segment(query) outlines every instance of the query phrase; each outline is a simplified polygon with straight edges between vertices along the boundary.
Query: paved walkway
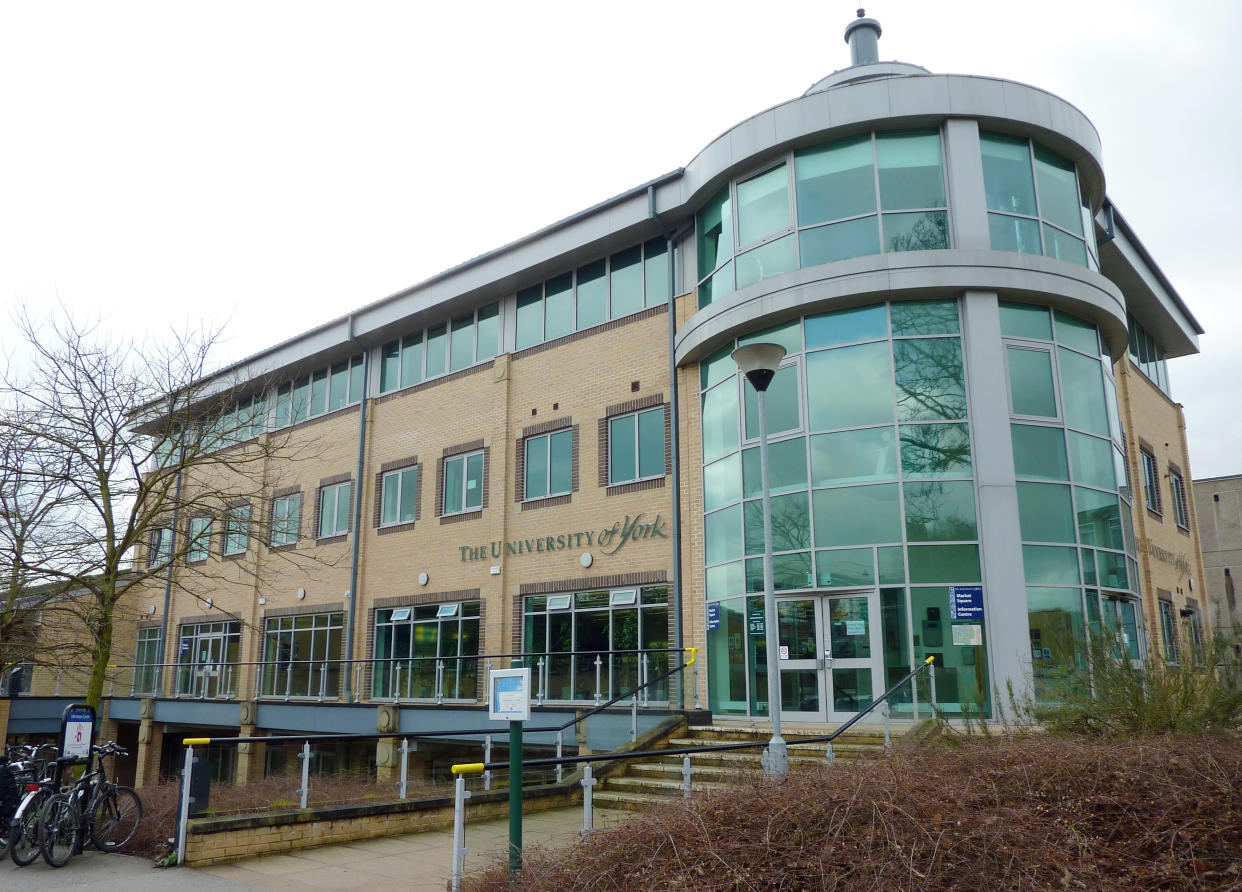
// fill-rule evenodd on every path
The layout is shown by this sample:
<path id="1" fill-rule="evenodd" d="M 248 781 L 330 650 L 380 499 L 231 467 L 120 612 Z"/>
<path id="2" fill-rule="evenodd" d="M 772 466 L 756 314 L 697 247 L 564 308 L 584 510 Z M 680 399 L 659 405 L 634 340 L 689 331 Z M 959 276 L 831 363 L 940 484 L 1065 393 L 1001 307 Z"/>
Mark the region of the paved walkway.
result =
<path id="1" fill-rule="evenodd" d="M 452 830 L 448 829 L 366 840 L 259 857 L 211 867 L 192 869 L 192 873 L 229 881 L 238 887 L 274 890 L 402 890 L 406 892 L 444 892 L 451 877 Z M 523 845 L 553 847 L 571 844 L 579 839 L 583 815 L 581 806 L 533 813 L 523 817 Z M 508 818 L 466 825 L 466 872 L 477 870 L 506 857 L 508 845 Z M 633 816 L 632 812 L 596 809 L 594 813 L 594 827 L 612 826 Z M 186 871 L 161 872 L 164 882 L 175 883 Z"/>

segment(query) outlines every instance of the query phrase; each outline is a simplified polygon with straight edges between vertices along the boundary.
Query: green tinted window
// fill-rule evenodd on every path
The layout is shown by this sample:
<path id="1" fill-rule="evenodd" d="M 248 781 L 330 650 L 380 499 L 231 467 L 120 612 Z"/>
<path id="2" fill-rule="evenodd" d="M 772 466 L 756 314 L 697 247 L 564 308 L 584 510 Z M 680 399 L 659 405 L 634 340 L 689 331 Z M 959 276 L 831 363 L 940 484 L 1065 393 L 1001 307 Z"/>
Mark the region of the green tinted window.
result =
<path id="1" fill-rule="evenodd" d="M 432 377 L 444 374 L 447 368 L 447 346 L 448 338 L 446 324 L 441 324 L 428 329 L 427 335 L 427 377 Z"/>
<path id="2" fill-rule="evenodd" d="M 781 345 L 789 355 L 802 351 L 802 337 L 799 324 L 797 320 L 768 328 L 742 337 L 738 339 L 739 346 L 757 343 L 772 343 Z"/>
<path id="3" fill-rule="evenodd" d="M 970 481 L 936 481 L 921 483 L 908 483 L 904 485 L 907 540 L 912 542 L 972 540 L 978 538 L 973 485 Z"/>
<path id="4" fill-rule="evenodd" d="M 479 309 L 476 330 L 477 350 L 476 361 L 482 361 L 493 357 L 497 354 L 499 343 L 499 304 L 492 304 Z"/>
<path id="5" fill-rule="evenodd" d="M 706 568 L 706 596 L 708 600 L 716 600 L 730 595 L 743 593 L 745 589 L 743 563 L 739 560 L 727 564 Z"/>
<path id="6" fill-rule="evenodd" d="M 882 547 L 877 550 L 877 555 L 880 583 L 903 583 L 905 579 L 905 562 L 904 549 L 898 545 L 891 547 Z"/>
<path id="7" fill-rule="evenodd" d="M 887 426 L 811 436 L 811 458 L 812 480 L 818 485 L 889 480 L 896 478 L 896 454 L 893 427 Z"/>
<path id="8" fill-rule="evenodd" d="M 1076 543 L 1074 522 L 1069 485 L 1017 482 L 1021 533 L 1024 541 Z"/>
<path id="9" fill-rule="evenodd" d="M 1062 381 L 1061 388 L 1067 425 L 1105 436 L 1109 435 L 1108 411 L 1104 394 L 1102 366 L 1099 359 L 1085 356 L 1063 348 L 1058 348 L 1058 356 Z"/>
<path id="10" fill-rule="evenodd" d="M 933 301 L 910 301 L 894 302 L 891 306 L 893 335 L 897 337 L 919 335 L 955 334 L 960 332 L 957 302 L 953 300 L 935 300 Z"/>
<path id="11" fill-rule="evenodd" d="M 452 319 L 450 342 L 450 360 L 449 371 L 455 371 L 466 368 L 473 364 L 474 356 L 474 336 L 473 313 Z"/>
<path id="12" fill-rule="evenodd" d="M 999 306 L 1000 314 L 1001 332 L 1003 336 L 1048 340 L 1053 338 L 1048 308 L 1020 304 L 1001 302 Z"/>
<path id="13" fill-rule="evenodd" d="M 893 358 L 897 389 L 898 420 L 907 421 L 957 419 L 966 417 L 966 402 L 960 342 L 957 338 L 903 339 L 893 342 Z"/>
<path id="14" fill-rule="evenodd" d="M 541 343 L 543 339 L 543 323 L 542 284 L 520 291 L 517 296 L 517 331 L 516 346 L 518 350 Z"/>
<path id="15" fill-rule="evenodd" d="M 631 314 L 643 308 L 643 277 L 641 247 L 635 247 L 612 256 L 609 265 L 610 314 L 613 319 Z"/>
<path id="16" fill-rule="evenodd" d="M 1026 582 L 1030 584 L 1043 585 L 1077 585 L 1079 581 L 1079 558 L 1076 550 L 1072 548 L 1023 545 L 1023 554 Z"/>
<path id="17" fill-rule="evenodd" d="M 772 542 L 774 551 L 784 551 L 810 547 L 810 522 L 808 502 L 806 491 L 776 496 L 770 498 L 772 521 Z M 745 502 L 745 542 L 747 554 L 759 554 L 763 553 L 762 504 L 760 499 Z"/>
<path id="18" fill-rule="evenodd" d="M 1045 223 L 1042 227 L 1045 246 L 1044 255 L 1083 266 L 1087 266 L 1087 259 L 1085 243 L 1081 239 L 1067 234 Z"/>
<path id="19" fill-rule="evenodd" d="M 1013 424 L 1011 430 L 1016 476 L 1060 480 L 1069 480 L 1064 434 L 1061 428 Z"/>
<path id="20" fill-rule="evenodd" d="M 423 366 L 423 337 L 421 332 L 406 337 L 402 340 L 401 353 L 401 379 L 400 386 L 404 388 L 419 382 L 422 378 Z"/>
<path id="21" fill-rule="evenodd" d="M 706 515 L 704 532 L 706 549 L 706 562 L 710 564 L 742 557 L 743 544 L 742 531 L 742 514 L 741 505 L 735 505 L 716 512 Z"/>
<path id="22" fill-rule="evenodd" d="M 607 320 L 607 282 L 605 261 L 601 260 L 578 269 L 576 297 L 577 318 L 576 325 L 579 330 L 595 326 Z"/>
<path id="23" fill-rule="evenodd" d="M 1010 251 L 1027 254 L 1038 255 L 1043 254 L 1040 237 L 1040 225 L 1036 220 L 993 213 L 988 213 L 988 223 L 991 249 L 999 251 Z"/>
<path id="24" fill-rule="evenodd" d="M 1073 163 L 1036 144 L 1034 151 L 1036 176 L 1038 188 L 1041 217 L 1061 228 L 1078 236 L 1083 234 L 1079 194 Z"/>
<path id="25" fill-rule="evenodd" d="M 1092 324 L 1057 310 L 1054 313 L 1058 342 L 1095 356 L 1100 354 L 1099 343 L 1096 326 Z"/>
<path id="26" fill-rule="evenodd" d="M 876 217 L 869 216 L 799 231 L 799 242 L 802 267 L 808 267 L 856 257 L 880 253 L 880 232 Z"/>
<path id="27" fill-rule="evenodd" d="M 737 184 L 739 245 L 748 245 L 772 234 L 789 228 L 791 220 L 788 192 L 788 175 L 786 167 L 783 163 L 769 171 Z"/>
<path id="28" fill-rule="evenodd" d="M 927 211 L 918 213 L 884 214 L 882 220 L 884 251 L 889 252 L 899 252 L 944 249 L 949 248 L 949 238 L 946 212 L 939 211 Z"/>
<path id="29" fill-rule="evenodd" d="M 637 415 L 632 414 L 609 419 L 609 483 L 618 483 L 638 479 L 637 458 L 635 449 L 636 437 Z"/>
<path id="30" fill-rule="evenodd" d="M 704 467 L 704 510 L 709 511 L 740 500 L 741 496 L 741 482 L 740 453 L 735 453 Z"/>
<path id="31" fill-rule="evenodd" d="M 991 210 L 1034 216 L 1037 212 L 1028 140 L 981 133 L 980 140 L 987 207 Z"/>
<path id="32" fill-rule="evenodd" d="M 544 310 L 545 314 L 545 341 L 561 337 L 574 331 L 575 321 L 575 313 L 572 274 L 567 273 L 545 282 Z"/>
<path id="33" fill-rule="evenodd" d="M 941 161 L 940 137 L 937 132 L 924 133 L 883 133 L 876 136 L 876 147 L 881 206 L 884 210 L 944 207 L 946 203 Z"/>
<path id="34" fill-rule="evenodd" d="M 815 545 L 823 547 L 897 542 L 901 541 L 901 519 L 899 509 L 897 484 L 874 485 L 819 490 L 814 493 Z"/>
<path id="35" fill-rule="evenodd" d="M 934 583 L 977 582 L 981 580 L 978 545 L 913 545 L 908 548 L 911 583 Z"/>
<path id="36" fill-rule="evenodd" d="M 795 236 L 791 234 L 750 250 L 736 258 L 736 287 L 740 289 L 766 278 L 798 268 L 798 262 Z"/>
<path id="37" fill-rule="evenodd" d="M 886 337 L 888 330 L 887 308 L 883 303 L 875 306 L 845 310 L 806 317 L 805 330 L 807 349 L 838 346 L 844 344 L 880 339 Z"/>
<path id="38" fill-rule="evenodd" d="M 644 411 L 638 414 L 638 468 L 639 476 L 645 478 L 663 475 L 665 471 L 665 419 L 663 406 L 661 408 Z"/>
<path id="39" fill-rule="evenodd" d="M 732 226 L 732 212 L 729 187 L 725 186 L 699 213 L 696 226 L 699 279 L 702 279 L 731 257 L 733 245 Z"/>
<path id="40" fill-rule="evenodd" d="M 876 199 L 872 141 L 869 135 L 829 146 L 796 153 L 795 170 L 799 225 L 808 225 L 876 212 Z"/>
<path id="41" fill-rule="evenodd" d="M 904 477 L 961 477 L 971 475 L 971 457 L 968 426 L 964 424 L 923 424 L 919 425 L 901 425 L 900 430 L 902 471 Z"/>
<path id="42" fill-rule="evenodd" d="M 729 344 L 701 363 L 700 368 L 700 388 L 705 389 L 737 373 L 737 368 L 731 357 L 733 346 Z"/>
<path id="43" fill-rule="evenodd" d="M 703 394 L 702 402 L 703 452 L 705 460 L 709 461 L 734 450 L 738 447 L 738 399 L 736 379 L 730 379 Z"/>
<path id="44" fill-rule="evenodd" d="M 810 428 L 818 430 L 833 429 L 891 422 L 893 418 L 893 391 L 891 358 L 888 343 L 880 342 L 811 353 L 806 357 L 807 388 L 815 397 L 810 403 Z"/>
<path id="45" fill-rule="evenodd" d="M 1124 549 L 1125 545 L 1121 525 L 1121 518 L 1118 498 L 1114 495 L 1080 487 L 1075 487 L 1075 493 L 1080 541 L 1085 545 L 1105 548 Z"/>
<path id="46" fill-rule="evenodd" d="M 1068 433 L 1074 481 L 1112 490 L 1116 489 L 1117 481 L 1114 474 L 1114 448 L 1111 441 L 1071 431 Z"/>
<path id="47" fill-rule="evenodd" d="M 1035 416 L 1053 418 L 1057 417 L 1057 409 L 1050 352 L 1045 350 L 1023 348 L 1010 345 L 1007 349 L 1007 355 L 1012 412 L 1016 415 Z"/>
<path id="48" fill-rule="evenodd" d="M 796 366 L 787 366 L 777 371 L 765 395 L 766 433 L 770 435 L 800 428 L 800 417 L 798 383 L 798 370 Z M 747 378 L 742 385 L 745 398 L 745 434 L 747 439 L 759 438 L 758 394 Z"/>
<path id="49" fill-rule="evenodd" d="M 644 244 L 644 267 L 645 305 L 650 307 L 667 303 L 669 299 L 669 267 L 666 241 L 660 239 L 652 239 Z M 614 310 L 614 318 L 618 313 Z"/>
<path id="50" fill-rule="evenodd" d="M 875 585 L 875 574 L 872 548 L 846 549 L 827 551 L 818 551 L 815 556 L 817 584 L 822 587 L 864 585 Z"/>
<path id="51" fill-rule="evenodd" d="M 803 437 L 768 444 L 769 489 L 772 494 L 805 488 L 807 483 L 807 464 L 805 442 Z M 757 446 L 744 450 L 742 459 L 743 487 L 746 498 L 756 498 L 761 496 L 761 481 L 760 450 Z"/>
<path id="52" fill-rule="evenodd" d="M 381 394 L 394 389 L 398 386 L 400 374 L 400 341 L 393 341 L 383 345 L 381 353 L 380 388 Z M 288 401 L 282 403 L 278 398 L 278 404 L 276 425 L 280 427 L 288 424 Z"/>

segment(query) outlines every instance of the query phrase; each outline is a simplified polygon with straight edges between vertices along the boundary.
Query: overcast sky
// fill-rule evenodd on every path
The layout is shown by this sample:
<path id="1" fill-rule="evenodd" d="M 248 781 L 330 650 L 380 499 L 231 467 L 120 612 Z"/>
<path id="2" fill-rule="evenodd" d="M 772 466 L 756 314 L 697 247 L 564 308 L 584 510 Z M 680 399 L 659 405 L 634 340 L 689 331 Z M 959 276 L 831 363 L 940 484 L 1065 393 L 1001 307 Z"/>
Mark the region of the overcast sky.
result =
<path id="1" fill-rule="evenodd" d="M 228 323 L 222 362 L 253 353 L 684 164 L 719 133 L 849 63 L 842 33 L 856 5 L 843 2 L 436 3 L 356 2 L 0 2 L 0 349 L 12 351 L 16 304 L 98 315 L 115 332 L 159 336 L 173 326 Z M 918 63 L 935 72 L 998 76 L 1041 86 L 1079 106 L 1101 131 L 1109 193 L 1204 327 L 1200 355 L 1171 363 L 1174 397 L 1185 403 L 1194 477 L 1242 473 L 1241 261 L 1236 222 L 1242 197 L 1242 54 L 1242 1 L 1204 0 L 1181 12 L 1168 0 L 1007 2 L 883 0 L 867 8 L 884 26 L 879 57 Z"/>

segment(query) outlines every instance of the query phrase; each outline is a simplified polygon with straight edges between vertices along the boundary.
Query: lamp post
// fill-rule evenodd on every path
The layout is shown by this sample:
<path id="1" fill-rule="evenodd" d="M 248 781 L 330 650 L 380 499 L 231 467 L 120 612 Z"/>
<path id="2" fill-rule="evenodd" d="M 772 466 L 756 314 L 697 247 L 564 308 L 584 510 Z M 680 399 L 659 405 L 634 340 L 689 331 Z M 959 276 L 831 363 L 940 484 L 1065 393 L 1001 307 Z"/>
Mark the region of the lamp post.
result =
<path id="1" fill-rule="evenodd" d="M 777 614 L 774 594 L 769 473 L 768 463 L 765 394 L 786 351 L 781 345 L 767 343 L 755 343 L 739 347 L 732 354 L 732 358 L 756 390 L 758 398 L 762 508 L 764 547 L 763 556 L 763 575 L 765 618 L 765 637 L 768 683 L 768 705 L 772 726 L 772 736 L 769 742 L 767 772 L 771 776 L 782 777 L 788 773 L 788 759 L 786 743 L 781 735 L 781 685 L 779 661 Z"/>

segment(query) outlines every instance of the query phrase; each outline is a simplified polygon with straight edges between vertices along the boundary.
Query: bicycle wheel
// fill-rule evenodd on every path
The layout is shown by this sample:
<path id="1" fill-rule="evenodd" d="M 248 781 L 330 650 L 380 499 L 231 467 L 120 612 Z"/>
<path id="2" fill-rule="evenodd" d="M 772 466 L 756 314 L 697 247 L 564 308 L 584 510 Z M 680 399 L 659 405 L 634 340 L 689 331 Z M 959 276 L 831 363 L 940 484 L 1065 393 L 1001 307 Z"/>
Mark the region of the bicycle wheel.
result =
<path id="1" fill-rule="evenodd" d="M 38 830 L 43 807 L 50 794 L 47 790 L 40 790 L 29 799 L 24 801 L 24 805 L 10 830 L 9 845 L 9 855 L 12 861 L 19 866 L 27 866 L 37 859 L 40 851 Z"/>
<path id="2" fill-rule="evenodd" d="M 48 865 L 57 868 L 66 865 L 77 849 L 80 835 L 80 823 L 78 810 L 70 795 L 59 793 L 50 798 L 43 809 L 42 820 L 39 825 L 39 847 L 44 859 Z"/>
<path id="3" fill-rule="evenodd" d="M 141 800 L 133 789 L 123 786 L 114 786 L 100 796 L 91 815 L 90 837 L 96 848 L 102 851 L 116 851 L 125 845 L 133 836 L 141 820 L 143 814 Z"/>

